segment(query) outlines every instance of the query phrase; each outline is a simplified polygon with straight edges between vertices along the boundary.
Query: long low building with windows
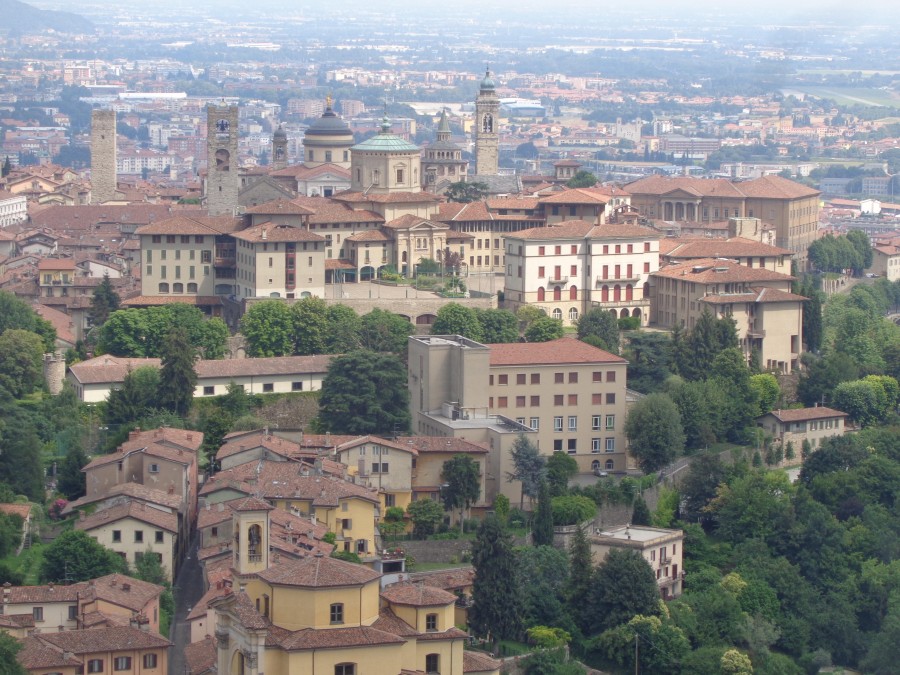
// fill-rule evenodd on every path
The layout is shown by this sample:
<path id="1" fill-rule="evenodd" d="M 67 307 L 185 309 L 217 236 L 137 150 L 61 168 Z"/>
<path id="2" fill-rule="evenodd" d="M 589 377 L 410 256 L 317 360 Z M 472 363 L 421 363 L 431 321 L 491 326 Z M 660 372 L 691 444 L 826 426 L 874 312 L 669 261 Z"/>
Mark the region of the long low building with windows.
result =
<path id="1" fill-rule="evenodd" d="M 243 386 L 248 393 L 257 394 L 299 392 L 319 390 L 333 355 L 314 355 L 310 356 L 295 356 L 215 360 L 200 359 L 196 362 L 197 382 L 194 397 L 206 397 L 224 395 L 229 384 L 234 383 Z M 69 368 L 68 377 L 81 401 L 88 403 L 98 403 L 106 400 L 111 390 L 119 388 L 129 372 L 141 367 L 161 368 L 161 360 L 157 358 L 132 358 L 103 355 L 73 365 Z"/>

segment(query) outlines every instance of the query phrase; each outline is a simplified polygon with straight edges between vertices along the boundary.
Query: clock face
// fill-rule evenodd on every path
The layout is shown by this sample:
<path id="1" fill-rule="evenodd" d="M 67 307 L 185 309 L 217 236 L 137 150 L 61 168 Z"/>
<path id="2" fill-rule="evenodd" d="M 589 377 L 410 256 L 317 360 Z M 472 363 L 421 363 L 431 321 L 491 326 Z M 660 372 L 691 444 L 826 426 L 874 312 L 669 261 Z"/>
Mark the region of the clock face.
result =
<path id="1" fill-rule="evenodd" d="M 220 119 L 215 123 L 216 128 L 219 133 L 227 133 L 230 128 L 230 124 L 228 120 L 224 119 Z"/>

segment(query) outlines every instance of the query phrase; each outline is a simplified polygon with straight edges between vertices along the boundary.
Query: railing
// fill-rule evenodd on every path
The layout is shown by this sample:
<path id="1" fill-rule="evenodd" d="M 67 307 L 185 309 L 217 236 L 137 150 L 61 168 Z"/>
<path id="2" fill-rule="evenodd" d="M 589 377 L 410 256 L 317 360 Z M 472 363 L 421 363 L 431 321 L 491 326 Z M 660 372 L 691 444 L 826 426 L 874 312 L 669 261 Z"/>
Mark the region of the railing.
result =
<path id="1" fill-rule="evenodd" d="M 262 562 L 262 554 L 256 554 L 250 553 L 252 554 L 248 554 L 248 561 L 252 563 L 257 563 Z"/>
<path id="2" fill-rule="evenodd" d="M 569 275 L 560 275 L 550 278 L 547 280 L 549 284 L 556 284 L 567 283 L 571 277 Z"/>
<path id="3" fill-rule="evenodd" d="M 622 300 L 616 301 L 610 300 L 606 301 L 600 300 L 594 300 L 591 302 L 595 305 L 599 305 L 605 307 L 631 307 L 650 306 L 650 298 L 641 298 L 635 298 L 631 300 Z"/>

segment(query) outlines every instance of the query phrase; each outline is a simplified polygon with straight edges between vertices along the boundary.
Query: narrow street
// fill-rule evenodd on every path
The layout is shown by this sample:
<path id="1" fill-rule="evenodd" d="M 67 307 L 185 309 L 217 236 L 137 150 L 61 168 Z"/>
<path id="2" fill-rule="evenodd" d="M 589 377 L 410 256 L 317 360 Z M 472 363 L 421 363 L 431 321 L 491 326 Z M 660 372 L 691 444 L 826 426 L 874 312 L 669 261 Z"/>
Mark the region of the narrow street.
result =
<path id="1" fill-rule="evenodd" d="M 196 532 L 189 548 L 189 554 L 179 570 L 173 590 L 175 594 L 175 613 L 170 630 L 169 639 L 174 643 L 169 652 L 169 663 L 168 674 L 173 675 L 183 675 L 186 671 L 186 665 L 184 661 L 184 649 L 190 642 L 190 628 L 185 619 L 195 603 L 201 599 L 205 591 L 203 582 L 201 566 L 197 557 L 199 536 Z"/>

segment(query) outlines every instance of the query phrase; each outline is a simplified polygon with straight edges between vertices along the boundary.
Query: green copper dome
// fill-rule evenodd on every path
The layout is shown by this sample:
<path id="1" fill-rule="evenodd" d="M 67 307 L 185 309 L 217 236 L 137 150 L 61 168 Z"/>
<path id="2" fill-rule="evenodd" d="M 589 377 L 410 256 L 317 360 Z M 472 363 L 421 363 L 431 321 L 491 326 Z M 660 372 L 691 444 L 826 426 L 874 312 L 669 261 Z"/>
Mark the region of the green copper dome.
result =
<path id="1" fill-rule="evenodd" d="M 391 125 L 386 113 L 382 120 L 381 129 L 380 133 L 358 144 L 352 146 L 351 150 L 366 151 L 416 152 L 420 151 L 419 147 L 390 132 Z"/>
<path id="2" fill-rule="evenodd" d="M 485 76 L 481 84 L 481 90 L 484 91 L 490 90 L 491 91 L 495 89 L 495 83 L 491 75 L 489 67 L 486 70 Z"/>

